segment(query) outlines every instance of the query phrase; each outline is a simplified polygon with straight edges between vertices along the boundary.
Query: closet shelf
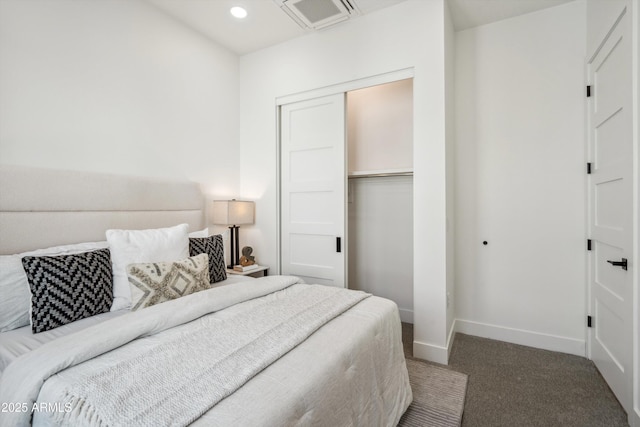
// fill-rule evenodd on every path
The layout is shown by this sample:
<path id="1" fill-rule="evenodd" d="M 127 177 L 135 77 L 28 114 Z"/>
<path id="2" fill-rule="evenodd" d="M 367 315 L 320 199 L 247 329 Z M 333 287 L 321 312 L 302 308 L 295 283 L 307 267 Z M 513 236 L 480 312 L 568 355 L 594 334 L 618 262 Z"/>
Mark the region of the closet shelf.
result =
<path id="1" fill-rule="evenodd" d="M 381 177 L 406 176 L 413 176 L 413 169 L 387 169 L 385 170 L 356 171 L 348 173 L 348 179 L 362 178 Z"/>

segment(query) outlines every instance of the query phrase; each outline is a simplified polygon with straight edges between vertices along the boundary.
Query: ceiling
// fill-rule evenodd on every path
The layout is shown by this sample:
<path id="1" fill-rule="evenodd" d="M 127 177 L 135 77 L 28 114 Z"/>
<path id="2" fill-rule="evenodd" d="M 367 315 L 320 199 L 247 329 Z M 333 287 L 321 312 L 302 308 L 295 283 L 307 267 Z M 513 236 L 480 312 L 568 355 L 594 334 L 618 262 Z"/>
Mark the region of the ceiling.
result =
<path id="1" fill-rule="evenodd" d="M 186 25 L 198 31 L 236 54 L 242 55 L 304 35 L 307 31 L 301 28 L 272 0 L 146 0 Z M 455 29 L 462 30 L 516 16 L 568 2 L 573 0 L 448 0 Z M 358 8 L 365 14 L 400 3 L 406 0 L 356 0 Z M 248 11 L 248 17 L 240 21 L 229 14 L 230 7 L 240 5 Z M 347 22 L 338 25 L 348 25 Z"/>
<path id="2" fill-rule="evenodd" d="M 459 31 L 517 16 L 566 3 L 573 0 L 448 0 L 452 18 L 456 31 Z"/>

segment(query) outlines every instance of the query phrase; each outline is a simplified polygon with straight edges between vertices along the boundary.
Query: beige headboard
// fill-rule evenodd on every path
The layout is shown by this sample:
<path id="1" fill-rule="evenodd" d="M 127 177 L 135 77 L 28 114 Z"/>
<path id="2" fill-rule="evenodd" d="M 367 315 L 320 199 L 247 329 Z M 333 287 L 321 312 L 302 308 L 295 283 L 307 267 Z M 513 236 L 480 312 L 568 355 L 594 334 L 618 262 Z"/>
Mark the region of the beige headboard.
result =
<path id="1" fill-rule="evenodd" d="M 83 172 L 40 169 L 15 166 L 0 166 L 0 254 L 10 254 L 65 244 L 105 240 L 105 231 L 110 228 L 133 229 L 159 228 L 188 222 L 191 232 L 205 227 L 204 198 L 197 183 L 185 181 L 165 181 L 145 178 Z"/>

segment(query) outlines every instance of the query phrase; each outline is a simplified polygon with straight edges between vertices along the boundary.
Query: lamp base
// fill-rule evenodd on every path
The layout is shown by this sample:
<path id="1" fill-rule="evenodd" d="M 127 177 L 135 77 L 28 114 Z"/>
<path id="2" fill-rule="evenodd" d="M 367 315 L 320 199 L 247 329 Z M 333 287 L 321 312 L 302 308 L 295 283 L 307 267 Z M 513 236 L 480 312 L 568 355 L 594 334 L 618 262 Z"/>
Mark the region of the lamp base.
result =
<path id="1" fill-rule="evenodd" d="M 239 226 L 235 225 L 229 227 L 230 231 L 230 259 L 231 265 L 226 266 L 233 270 L 233 266 L 239 264 Z"/>

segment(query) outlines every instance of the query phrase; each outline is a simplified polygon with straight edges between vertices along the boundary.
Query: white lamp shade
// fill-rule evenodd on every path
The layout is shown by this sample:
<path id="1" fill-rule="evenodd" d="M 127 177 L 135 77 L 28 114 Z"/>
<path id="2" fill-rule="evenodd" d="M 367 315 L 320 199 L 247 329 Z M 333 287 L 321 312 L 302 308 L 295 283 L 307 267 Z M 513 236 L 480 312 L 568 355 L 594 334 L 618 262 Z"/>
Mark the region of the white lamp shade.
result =
<path id="1" fill-rule="evenodd" d="M 253 201 L 225 200 L 214 200 L 211 215 L 212 223 L 216 225 L 245 225 L 254 223 L 254 207 L 255 205 Z"/>

